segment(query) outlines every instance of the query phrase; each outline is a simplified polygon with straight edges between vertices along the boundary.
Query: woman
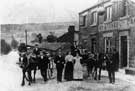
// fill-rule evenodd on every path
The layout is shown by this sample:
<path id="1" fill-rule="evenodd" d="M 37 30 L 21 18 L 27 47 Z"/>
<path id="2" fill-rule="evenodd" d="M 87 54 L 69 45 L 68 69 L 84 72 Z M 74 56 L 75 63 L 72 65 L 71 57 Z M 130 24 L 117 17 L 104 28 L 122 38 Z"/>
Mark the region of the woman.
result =
<path id="1" fill-rule="evenodd" d="M 74 58 L 71 54 L 71 52 L 68 52 L 67 56 L 65 58 L 66 64 L 64 78 L 65 80 L 69 81 L 73 80 L 73 70 Z"/>
<path id="2" fill-rule="evenodd" d="M 80 62 L 82 58 L 82 57 L 79 56 L 79 54 L 78 52 L 74 58 L 75 62 L 74 69 L 74 79 L 79 79 L 77 80 L 82 79 L 83 79 L 83 75 L 82 66 Z"/>

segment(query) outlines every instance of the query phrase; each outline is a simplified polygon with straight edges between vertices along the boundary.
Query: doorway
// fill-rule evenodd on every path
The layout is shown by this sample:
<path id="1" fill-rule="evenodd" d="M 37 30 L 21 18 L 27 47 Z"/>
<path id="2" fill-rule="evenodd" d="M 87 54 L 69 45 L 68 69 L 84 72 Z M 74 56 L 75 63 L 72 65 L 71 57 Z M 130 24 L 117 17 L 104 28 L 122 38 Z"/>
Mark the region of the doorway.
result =
<path id="1" fill-rule="evenodd" d="M 127 67 L 127 36 L 122 36 L 120 37 L 121 45 L 121 52 L 120 50 L 121 54 L 121 67 L 124 68 L 122 67 Z"/>
<path id="2" fill-rule="evenodd" d="M 112 42 L 111 44 L 112 40 L 112 37 L 105 37 L 104 40 L 105 44 L 104 49 L 105 51 L 103 52 L 107 53 L 111 53 Z"/>
<path id="3" fill-rule="evenodd" d="M 96 52 L 96 40 L 97 39 L 93 38 L 91 40 L 92 47 L 91 45 L 91 52 L 94 53 Z"/>

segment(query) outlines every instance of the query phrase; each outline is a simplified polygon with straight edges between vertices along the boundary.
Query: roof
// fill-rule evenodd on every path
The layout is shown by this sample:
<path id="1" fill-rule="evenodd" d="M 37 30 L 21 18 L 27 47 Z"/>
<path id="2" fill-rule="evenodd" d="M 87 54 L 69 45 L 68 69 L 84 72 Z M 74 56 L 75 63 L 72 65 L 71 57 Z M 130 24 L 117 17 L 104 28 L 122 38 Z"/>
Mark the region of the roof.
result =
<path id="1" fill-rule="evenodd" d="M 62 46 L 66 45 L 63 43 L 52 43 L 44 42 L 40 44 L 39 43 L 39 47 L 44 48 L 51 51 L 56 51 L 61 48 L 62 48 Z"/>
<path id="2" fill-rule="evenodd" d="M 57 39 L 58 42 L 68 42 L 72 43 L 74 39 L 74 33 L 72 33 L 68 32 L 64 34 Z"/>
<path id="3" fill-rule="evenodd" d="M 110 0 L 106 0 L 100 3 L 98 3 L 91 7 L 80 12 L 79 14 L 82 14 L 88 11 L 89 10 L 94 8 L 98 6 L 106 3 L 112 1 Z"/>
<path id="4" fill-rule="evenodd" d="M 51 43 L 47 42 L 43 42 L 40 44 L 39 42 L 38 45 L 38 47 L 42 49 L 44 49 L 50 51 L 56 51 L 61 48 L 66 44 L 64 43 Z M 29 42 L 28 46 L 32 47 L 36 46 L 34 45 L 37 44 L 37 43 L 30 43 Z"/>

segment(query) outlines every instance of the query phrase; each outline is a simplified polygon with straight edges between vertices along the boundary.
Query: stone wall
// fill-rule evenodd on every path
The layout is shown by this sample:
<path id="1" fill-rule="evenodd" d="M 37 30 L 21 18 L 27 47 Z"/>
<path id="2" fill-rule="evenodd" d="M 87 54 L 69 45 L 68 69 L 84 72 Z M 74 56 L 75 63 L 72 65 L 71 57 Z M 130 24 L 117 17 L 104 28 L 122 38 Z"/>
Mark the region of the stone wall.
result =
<path id="1" fill-rule="evenodd" d="M 129 67 L 135 67 L 135 26 L 131 28 L 130 31 L 129 45 Z"/>

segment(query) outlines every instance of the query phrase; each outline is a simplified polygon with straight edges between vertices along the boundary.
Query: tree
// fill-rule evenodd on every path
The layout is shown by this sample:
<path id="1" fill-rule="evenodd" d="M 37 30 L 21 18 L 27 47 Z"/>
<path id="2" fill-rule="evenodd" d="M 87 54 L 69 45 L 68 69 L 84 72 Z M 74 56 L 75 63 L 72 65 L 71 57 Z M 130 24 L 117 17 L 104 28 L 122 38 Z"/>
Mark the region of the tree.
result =
<path id="1" fill-rule="evenodd" d="M 50 42 L 56 42 L 57 40 L 57 38 L 52 31 L 51 33 L 50 31 L 50 35 L 47 36 L 47 41 Z"/>
<path id="2" fill-rule="evenodd" d="M 18 42 L 12 35 L 11 47 L 14 49 L 16 49 L 18 46 Z"/>
<path id="3" fill-rule="evenodd" d="M 1 39 L 0 43 L 1 41 L 1 53 L 4 54 L 8 54 L 11 50 L 11 46 L 3 39 Z"/>

